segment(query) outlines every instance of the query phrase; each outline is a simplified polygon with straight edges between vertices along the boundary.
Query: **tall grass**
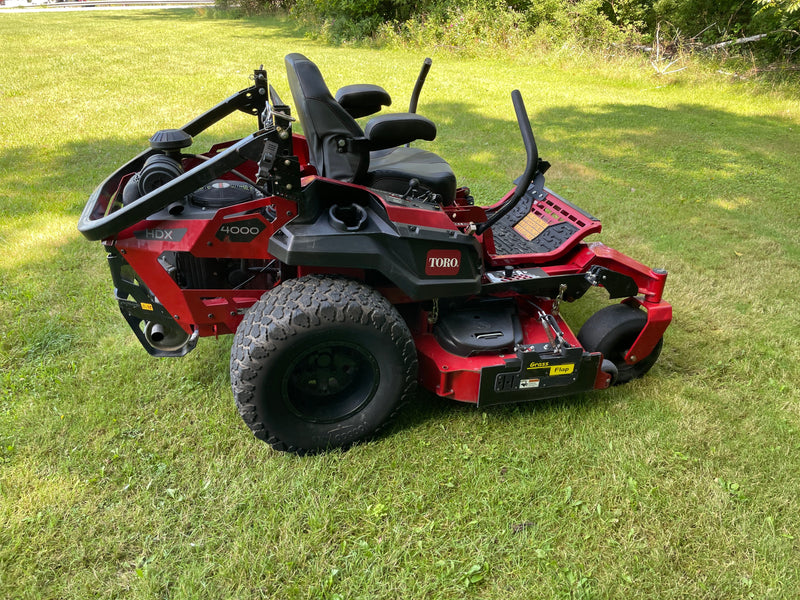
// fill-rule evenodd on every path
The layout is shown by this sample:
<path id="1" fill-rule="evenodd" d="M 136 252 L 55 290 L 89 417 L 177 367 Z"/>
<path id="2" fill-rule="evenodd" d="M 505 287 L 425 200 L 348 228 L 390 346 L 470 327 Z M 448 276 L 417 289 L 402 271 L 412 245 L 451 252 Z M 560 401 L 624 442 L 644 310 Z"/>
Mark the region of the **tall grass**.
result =
<path id="1" fill-rule="evenodd" d="M 287 21 L 201 18 L 189 11 L 3 15 L 0 22 L 0 270 L 0 597 L 7 598 L 568 598 L 793 598 L 800 584 L 797 556 L 800 524 L 800 418 L 797 283 L 800 279 L 797 200 L 800 105 L 795 87 L 772 90 L 696 68 L 665 78 L 631 59 L 600 61 L 575 49 L 548 56 L 464 58 L 438 52 L 419 109 L 439 124 L 439 139 L 426 146 L 448 158 L 482 203 L 498 198 L 522 168 L 524 157 L 509 98 L 511 88 L 522 89 L 553 189 L 604 220 L 603 241 L 653 266 L 670 269 L 667 296 L 676 309 L 661 360 L 647 377 L 624 387 L 531 405 L 476 410 L 421 395 L 390 435 L 348 451 L 300 459 L 276 453 L 251 437 L 232 406 L 227 369 L 228 339 L 203 339 L 195 352 L 180 360 L 153 360 L 140 348 L 117 311 L 101 247 L 81 239 L 74 226 L 85 199 L 102 178 L 145 145 L 152 131 L 181 124 L 243 86 L 251 69 L 263 63 L 279 91 L 287 89 L 282 63 L 284 53 L 302 51 L 318 63 L 333 89 L 355 81 L 381 83 L 402 108 L 423 55 L 408 51 L 331 48 L 309 39 Z M 198 139 L 198 145 L 247 133 L 251 118 L 242 116 Z M 575 325 L 604 303 L 598 294 L 565 309 Z"/>

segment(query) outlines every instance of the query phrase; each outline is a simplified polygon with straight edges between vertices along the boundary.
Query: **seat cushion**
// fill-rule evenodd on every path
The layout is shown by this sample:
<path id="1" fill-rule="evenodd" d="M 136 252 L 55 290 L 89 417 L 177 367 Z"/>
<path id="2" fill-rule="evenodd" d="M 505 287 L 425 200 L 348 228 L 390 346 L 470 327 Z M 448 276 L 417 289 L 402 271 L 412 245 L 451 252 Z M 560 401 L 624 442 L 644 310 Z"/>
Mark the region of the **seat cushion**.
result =
<path id="1" fill-rule="evenodd" d="M 365 184 L 378 189 L 403 195 L 409 188 L 409 181 L 413 178 L 418 179 L 422 187 L 440 195 L 444 204 L 450 204 L 454 201 L 456 189 L 456 179 L 451 167 L 446 161 L 434 153 L 417 148 L 400 147 L 392 149 L 370 152 L 370 163 Z"/>

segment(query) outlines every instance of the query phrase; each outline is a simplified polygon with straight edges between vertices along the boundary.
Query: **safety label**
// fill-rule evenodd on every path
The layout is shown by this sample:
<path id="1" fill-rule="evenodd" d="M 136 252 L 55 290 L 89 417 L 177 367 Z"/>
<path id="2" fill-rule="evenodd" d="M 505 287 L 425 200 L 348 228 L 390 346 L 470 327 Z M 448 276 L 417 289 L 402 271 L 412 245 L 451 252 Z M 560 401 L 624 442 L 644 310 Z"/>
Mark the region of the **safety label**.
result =
<path id="1" fill-rule="evenodd" d="M 515 225 L 513 227 L 514 230 L 524 238 L 529 241 L 531 241 L 544 231 L 549 225 L 545 220 L 537 216 L 533 213 L 529 213 Z"/>
<path id="2" fill-rule="evenodd" d="M 539 388 L 540 379 L 536 378 L 532 378 L 528 379 L 521 379 L 519 385 L 519 389 L 535 388 Z"/>

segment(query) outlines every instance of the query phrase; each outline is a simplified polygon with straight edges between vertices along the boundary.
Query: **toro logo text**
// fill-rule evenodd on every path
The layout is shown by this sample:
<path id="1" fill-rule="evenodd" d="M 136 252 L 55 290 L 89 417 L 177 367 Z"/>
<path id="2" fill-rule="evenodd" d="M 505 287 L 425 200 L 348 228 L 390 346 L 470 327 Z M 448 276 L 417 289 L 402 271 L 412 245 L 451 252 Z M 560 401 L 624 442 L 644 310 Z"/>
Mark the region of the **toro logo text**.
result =
<path id="1" fill-rule="evenodd" d="M 429 250 L 426 255 L 425 270 L 425 274 L 429 276 L 458 275 L 461 265 L 461 252 L 458 250 Z"/>

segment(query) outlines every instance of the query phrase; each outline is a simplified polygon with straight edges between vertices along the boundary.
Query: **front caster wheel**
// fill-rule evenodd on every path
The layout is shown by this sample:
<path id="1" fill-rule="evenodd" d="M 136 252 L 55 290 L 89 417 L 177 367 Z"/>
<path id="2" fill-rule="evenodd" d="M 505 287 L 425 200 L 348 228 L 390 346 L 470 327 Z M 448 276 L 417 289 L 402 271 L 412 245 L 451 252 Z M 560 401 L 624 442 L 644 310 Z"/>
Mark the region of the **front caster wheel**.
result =
<path id="1" fill-rule="evenodd" d="M 616 367 L 617 373 L 616 377 L 612 377 L 612 385 L 619 385 L 644 375 L 655 363 L 659 356 L 663 343 L 663 338 L 659 340 L 651 353 L 634 364 L 625 363 L 624 357 L 639 335 L 646 324 L 647 318 L 645 312 L 626 304 L 615 304 L 599 310 L 586 321 L 580 330 L 577 337 L 584 349 L 590 352 L 601 352 L 605 360 L 610 361 Z"/>
<path id="2" fill-rule="evenodd" d="M 286 282 L 268 292 L 248 310 L 234 337 L 230 364 L 232 389 L 240 415 L 256 436 L 280 450 L 303 454 L 335 447 L 347 447 L 358 441 L 371 437 L 388 424 L 413 392 L 416 384 L 417 362 L 413 340 L 407 326 L 395 308 L 376 291 L 359 282 L 334 277 L 313 275 Z"/>

